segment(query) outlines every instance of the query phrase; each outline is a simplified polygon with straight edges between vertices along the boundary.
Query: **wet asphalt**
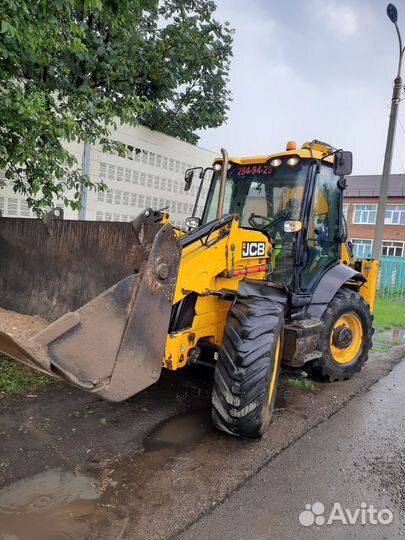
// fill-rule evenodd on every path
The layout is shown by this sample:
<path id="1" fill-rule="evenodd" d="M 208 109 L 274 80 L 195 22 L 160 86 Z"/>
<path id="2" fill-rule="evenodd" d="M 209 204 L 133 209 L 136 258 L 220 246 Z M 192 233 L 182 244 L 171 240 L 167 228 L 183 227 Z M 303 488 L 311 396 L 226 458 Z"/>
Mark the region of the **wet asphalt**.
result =
<path id="1" fill-rule="evenodd" d="M 333 416 L 308 432 L 269 463 L 223 503 L 206 515 L 180 536 L 178 540 L 273 540 L 317 540 L 353 539 L 364 540 L 405 538 L 405 359 L 389 373 L 364 393 L 357 395 Z"/>
<path id="2" fill-rule="evenodd" d="M 282 371 L 272 424 L 261 440 L 239 440 L 213 429 L 210 418 L 211 371 L 190 369 L 177 373 L 164 373 L 158 383 L 124 403 L 109 403 L 64 384 L 53 385 L 34 394 L 0 399 L 0 540 L 157 540 L 202 538 L 209 540 L 225 539 L 344 538 L 394 538 L 399 535 L 400 507 L 404 499 L 404 478 L 403 393 L 405 347 L 377 342 L 364 370 L 349 381 L 317 385 L 311 391 L 289 384 L 293 373 Z M 297 520 L 306 504 L 324 503 L 326 517 L 334 501 L 354 511 L 361 502 L 392 508 L 396 520 L 385 528 L 329 525 L 302 527 Z"/>

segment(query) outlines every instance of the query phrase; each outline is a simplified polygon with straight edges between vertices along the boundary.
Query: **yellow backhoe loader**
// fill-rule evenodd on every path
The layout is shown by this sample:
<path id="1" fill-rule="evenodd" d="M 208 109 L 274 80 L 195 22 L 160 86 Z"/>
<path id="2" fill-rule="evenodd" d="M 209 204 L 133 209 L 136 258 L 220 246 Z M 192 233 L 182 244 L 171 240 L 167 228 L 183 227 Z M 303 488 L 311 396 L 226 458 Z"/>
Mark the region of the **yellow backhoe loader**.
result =
<path id="1" fill-rule="evenodd" d="M 184 189 L 189 190 L 192 182 L 199 181 L 198 200 L 203 182 L 211 182 L 202 217 L 192 216 L 186 220 L 187 231 L 171 226 L 167 212 L 147 209 L 131 223 L 64 221 L 61 209 L 55 209 L 43 220 L 0 218 L 0 351 L 27 365 L 60 378 L 110 401 L 125 400 L 158 380 L 162 367 L 173 371 L 193 363 L 215 363 L 211 416 L 216 427 L 238 437 L 260 437 L 271 420 L 281 363 L 308 371 L 313 377 L 332 381 L 348 379 L 363 367 L 371 346 L 373 313 L 378 261 L 354 261 L 347 235 L 342 206 L 345 178 L 352 168 L 352 154 L 315 140 L 299 148 L 291 141 L 281 153 L 251 158 L 230 158 L 224 149 L 211 168 L 187 170 Z M 36 316 L 34 325 L 29 316 Z"/>

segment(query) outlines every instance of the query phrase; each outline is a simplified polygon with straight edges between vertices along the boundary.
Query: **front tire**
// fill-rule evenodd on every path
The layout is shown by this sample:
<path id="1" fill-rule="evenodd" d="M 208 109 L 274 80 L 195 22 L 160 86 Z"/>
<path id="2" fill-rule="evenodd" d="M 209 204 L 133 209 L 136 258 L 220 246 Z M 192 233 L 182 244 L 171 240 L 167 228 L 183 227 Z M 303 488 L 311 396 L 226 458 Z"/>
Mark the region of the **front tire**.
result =
<path id="1" fill-rule="evenodd" d="M 343 286 L 336 294 L 329 304 L 322 317 L 322 329 L 317 348 L 322 353 L 322 357 L 314 361 L 309 367 L 309 374 L 316 379 L 333 382 L 349 379 L 362 368 L 368 357 L 372 344 L 373 326 L 373 317 L 370 311 L 370 307 L 364 299 L 356 292 Z"/>
<path id="2" fill-rule="evenodd" d="M 217 428 L 235 436 L 250 438 L 260 438 L 270 423 L 273 411 L 281 359 L 284 318 L 283 306 L 267 298 L 257 297 L 237 298 L 231 309 L 225 329 L 223 341 L 218 354 L 218 359 L 215 371 L 212 399 L 212 420 Z"/>

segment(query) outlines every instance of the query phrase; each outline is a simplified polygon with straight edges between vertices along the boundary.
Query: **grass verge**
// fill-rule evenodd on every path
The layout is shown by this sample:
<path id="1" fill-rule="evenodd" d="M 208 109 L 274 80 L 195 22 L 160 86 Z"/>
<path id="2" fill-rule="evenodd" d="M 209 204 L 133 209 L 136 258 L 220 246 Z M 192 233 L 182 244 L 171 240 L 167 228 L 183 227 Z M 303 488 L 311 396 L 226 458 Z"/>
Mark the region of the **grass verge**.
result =
<path id="1" fill-rule="evenodd" d="M 305 390 L 313 392 L 316 390 L 316 384 L 313 380 L 305 378 L 289 378 L 288 381 L 288 386 Z"/>
<path id="2" fill-rule="evenodd" d="M 396 303 L 395 301 L 378 297 L 376 299 L 374 315 L 374 323 L 376 327 L 381 330 L 389 329 L 395 327 L 405 327 L 405 303 L 401 302 Z"/>
<path id="3" fill-rule="evenodd" d="M 56 380 L 42 373 L 18 364 L 6 356 L 0 355 L 0 398 L 4 397 L 8 395 L 16 394 L 20 395 L 26 393 L 31 392 L 37 389 L 54 383 Z"/>

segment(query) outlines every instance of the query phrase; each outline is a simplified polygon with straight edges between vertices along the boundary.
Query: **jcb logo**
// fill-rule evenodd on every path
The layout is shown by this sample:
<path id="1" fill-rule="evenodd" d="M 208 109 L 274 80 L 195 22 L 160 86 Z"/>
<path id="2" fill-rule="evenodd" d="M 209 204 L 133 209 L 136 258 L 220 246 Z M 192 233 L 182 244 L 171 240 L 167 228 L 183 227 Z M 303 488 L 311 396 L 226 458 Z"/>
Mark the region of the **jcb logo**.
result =
<path id="1" fill-rule="evenodd" d="M 264 257 L 265 255 L 266 242 L 243 242 L 242 245 L 242 256 L 243 258 L 250 257 Z"/>

